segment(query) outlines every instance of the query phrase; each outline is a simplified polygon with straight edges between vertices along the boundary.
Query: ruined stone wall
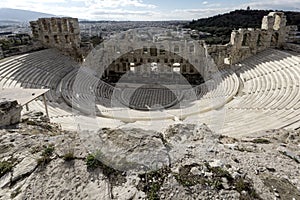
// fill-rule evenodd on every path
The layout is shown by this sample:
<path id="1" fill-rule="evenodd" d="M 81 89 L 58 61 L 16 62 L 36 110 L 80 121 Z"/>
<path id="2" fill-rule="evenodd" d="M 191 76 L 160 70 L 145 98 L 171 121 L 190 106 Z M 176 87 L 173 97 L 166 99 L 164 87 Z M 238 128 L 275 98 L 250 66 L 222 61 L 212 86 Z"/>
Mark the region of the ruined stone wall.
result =
<path id="1" fill-rule="evenodd" d="M 212 62 L 206 56 L 206 52 L 204 48 L 199 45 L 198 41 L 191 40 L 181 41 L 171 41 L 167 40 L 157 41 L 145 41 L 141 42 L 141 37 L 134 37 L 130 42 L 125 39 L 121 42 L 117 41 L 102 44 L 105 51 L 110 59 L 106 63 L 101 57 L 101 62 L 105 62 L 100 66 L 109 66 L 103 72 L 105 76 L 109 76 L 111 74 L 123 74 L 129 71 L 134 71 L 135 74 L 140 74 L 144 76 L 150 75 L 153 71 L 153 68 L 148 67 L 153 64 L 157 66 L 155 70 L 159 75 L 171 74 L 175 71 L 187 76 L 195 76 L 200 74 L 203 78 L 207 77 L 216 70 L 210 68 L 208 62 Z M 99 66 L 97 65 L 95 70 L 96 72 Z M 115 44 L 120 43 L 119 46 Z"/>
<path id="2" fill-rule="evenodd" d="M 242 28 L 238 30 L 233 30 L 231 36 L 230 43 L 225 45 L 217 45 L 205 46 L 208 52 L 213 58 L 216 64 L 220 68 L 224 67 L 227 65 L 234 64 L 243 60 L 246 58 L 256 54 L 257 53 L 270 47 L 275 48 L 281 48 L 285 45 L 286 39 L 286 18 L 283 12 L 272 12 L 265 16 L 262 20 L 262 24 L 261 29 L 247 28 L 249 29 Z"/>
<path id="3" fill-rule="evenodd" d="M 291 43 L 287 43 L 284 48 L 287 50 L 288 50 L 300 53 L 300 45 Z"/>
<path id="4" fill-rule="evenodd" d="M 286 42 L 289 43 L 296 43 L 300 44 L 300 31 L 299 33 L 297 25 L 293 25 L 291 26 L 287 26 L 286 29 Z"/>
<path id="5" fill-rule="evenodd" d="M 14 124 L 20 122 L 21 117 L 21 113 L 22 107 L 19 105 L 18 105 L 17 101 L 8 100 L 4 99 L 0 99 L 0 127 Z"/>
<path id="6" fill-rule="evenodd" d="M 77 18 L 62 17 L 64 18 L 41 18 L 36 21 L 30 22 L 32 30 L 33 37 L 38 40 L 46 47 L 55 48 L 59 49 L 63 53 L 71 56 L 75 58 L 81 58 L 80 43 L 80 32 L 78 20 Z"/>

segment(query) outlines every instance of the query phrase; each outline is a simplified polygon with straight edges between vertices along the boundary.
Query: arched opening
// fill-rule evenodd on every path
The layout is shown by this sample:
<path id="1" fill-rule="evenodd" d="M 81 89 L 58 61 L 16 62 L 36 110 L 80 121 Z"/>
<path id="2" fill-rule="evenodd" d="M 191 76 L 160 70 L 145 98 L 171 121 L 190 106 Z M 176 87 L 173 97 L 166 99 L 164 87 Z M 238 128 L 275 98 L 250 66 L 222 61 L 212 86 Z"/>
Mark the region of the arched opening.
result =
<path id="1" fill-rule="evenodd" d="M 247 33 L 243 35 L 242 47 L 243 46 L 249 46 L 248 37 L 249 39 L 249 33 Z"/>
<path id="2" fill-rule="evenodd" d="M 60 43 L 59 42 L 59 36 L 58 35 L 54 35 L 54 39 L 56 44 Z"/>
<path id="3" fill-rule="evenodd" d="M 258 36 L 257 43 L 256 43 L 258 47 L 262 46 L 261 35 L 260 33 Z"/>
<path id="4" fill-rule="evenodd" d="M 174 47 L 174 51 L 175 53 L 179 53 L 180 51 L 180 49 L 178 45 L 175 45 Z"/>
<path id="5" fill-rule="evenodd" d="M 46 43 L 50 43 L 50 39 L 49 36 L 45 35 L 47 36 L 44 36 L 45 40 Z"/>
<path id="6" fill-rule="evenodd" d="M 157 56 L 157 48 L 155 47 L 151 47 L 150 50 L 150 56 Z"/>
<path id="7" fill-rule="evenodd" d="M 165 55 L 165 52 L 164 47 L 165 46 L 161 45 L 159 50 L 160 54 L 161 55 Z"/>
<path id="8" fill-rule="evenodd" d="M 271 46 L 277 46 L 278 44 L 279 37 L 279 33 L 277 32 L 276 32 L 272 34 L 271 42 Z"/>
<path id="9" fill-rule="evenodd" d="M 129 76 L 131 75 L 139 78 L 131 80 L 139 81 L 135 83 L 141 83 L 149 81 L 147 78 L 156 78 L 161 81 L 163 76 L 166 83 L 174 81 L 179 76 L 184 76 L 187 81 L 192 85 L 198 85 L 204 82 L 204 79 L 198 70 L 187 60 L 179 55 L 175 53 L 164 50 L 164 55 L 158 54 L 159 50 L 154 47 L 149 48 L 149 53 L 145 53 L 146 49 L 144 46 L 142 49 L 137 49 L 131 52 L 122 55 L 109 64 L 108 68 L 107 73 L 102 75 L 101 79 L 106 82 L 113 85 L 117 83 L 121 77 L 129 71 L 130 71 Z M 153 63 L 156 63 L 157 69 L 155 72 L 151 69 Z M 196 61 L 193 60 L 194 63 L 198 65 L 200 61 L 197 58 Z M 175 67 L 174 64 L 179 64 L 178 69 L 174 70 Z M 135 70 L 130 70 L 130 66 L 134 66 Z"/>
<path id="10" fill-rule="evenodd" d="M 70 43 L 70 40 L 68 35 L 65 35 L 65 39 L 66 43 Z"/>
<path id="11" fill-rule="evenodd" d="M 189 47 L 189 51 L 190 53 L 194 53 L 195 52 L 195 48 L 194 45 L 190 45 Z"/>

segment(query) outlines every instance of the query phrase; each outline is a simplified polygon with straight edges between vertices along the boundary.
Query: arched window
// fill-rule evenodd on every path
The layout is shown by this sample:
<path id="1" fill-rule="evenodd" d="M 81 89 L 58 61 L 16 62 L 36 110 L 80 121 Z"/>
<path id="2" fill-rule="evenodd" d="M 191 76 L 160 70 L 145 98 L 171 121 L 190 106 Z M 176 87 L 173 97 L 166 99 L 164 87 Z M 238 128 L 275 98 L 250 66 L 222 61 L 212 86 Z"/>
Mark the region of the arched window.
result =
<path id="1" fill-rule="evenodd" d="M 45 35 L 47 36 L 44 36 L 45 40 L 46 43 L 50 43 L 49 36 Z"/>
<path id="2" fill-rule="evenodd" d="M 272 35 L 271 42 L 271 46 L 277 46 L 279 37 L 279 33 L 277 32 L 276 32 Z"/>
<path id="3" fill-rule="evenodd" d="M 65 39 L 66 43 L 70 43 L 69 35 L 65 35 Z"/>
<path id="4" fill-rule="evenodd" d="M 261 38 L 261 34 L 259 34 L 258 37 L 257 42 L 257 46 L 262 46 Z"/>
<path id="5" fill-rule="evenodd" d="M 157 56 L 157 48 L 154 46 L 153 45 L 150 49 L 150 56 Z"/>
<path id="6" fill-rule="evenodd" d="M 249 35 L 248 34 L 244 34 L 243 37 L 242 46 L 248 46 L 248 37 Z"/>
<path id="7" fill-rule="evenodd" d="M 165 55 L 165 52 L 164 47 L 165 46 L 161 45 L 159 51 L 160 55 Z"/>
<path id="8" fill-rule="evenodd" d="M 174 51 L 175 53 L 179 53 L 180 49 L 178 45 L 175 45 L 174 47 Z"/>
<path id="9" fill-rule="evenodd" d="M 59 37 L 56 35 L 54 35 L 54 39 L 56 44 L 60 43 L 59 42 Z"/>
<path id="10" fill-rule="evenodd" d="M 190 45 L 189 48 L 189 52 L 192 53 L 195 51 L 194 46 L 195 45 Z"/>
<path id="11" fill-rule="evenodd" d="M 126 63 L 122 63 L 123 67 L 123 71 L 127 71 L 127 67 Z"/>
<path id="12" fill-rule="evenodd" d="M 148 49 L 145 45 L 143 48 L 143 53 L 146 54 L 148 53 Z"/>

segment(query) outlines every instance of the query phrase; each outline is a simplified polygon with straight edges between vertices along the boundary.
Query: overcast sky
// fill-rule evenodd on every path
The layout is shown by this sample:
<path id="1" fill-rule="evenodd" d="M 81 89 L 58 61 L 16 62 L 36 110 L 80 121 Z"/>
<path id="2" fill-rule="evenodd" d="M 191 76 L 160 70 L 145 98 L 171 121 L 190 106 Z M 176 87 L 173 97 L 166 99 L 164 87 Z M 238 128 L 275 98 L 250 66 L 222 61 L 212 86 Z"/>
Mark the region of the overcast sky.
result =
<path id="1" fill-rule="evenodd" d="M 1 0 L 0 7 L 20 9 L 42 12 L 63 16 L 67 16 L 76 17 L 81 19 L 100 20 L 189 20 L 212 16 L 237 9 L 246 9 L 248 5 L 252 9 L 266 9 L 300 11 L 300 0 L 219 0 Z"/>

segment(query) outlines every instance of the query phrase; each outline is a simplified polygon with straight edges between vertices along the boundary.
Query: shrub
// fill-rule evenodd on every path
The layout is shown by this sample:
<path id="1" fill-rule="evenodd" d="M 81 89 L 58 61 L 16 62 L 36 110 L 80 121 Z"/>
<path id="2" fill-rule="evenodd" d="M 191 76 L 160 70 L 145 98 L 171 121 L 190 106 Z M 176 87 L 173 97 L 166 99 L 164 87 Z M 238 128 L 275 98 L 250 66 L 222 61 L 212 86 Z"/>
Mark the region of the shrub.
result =
<path id="1" fill-rule="evenodd" d="M 54 150 L 54 146 L 52 145 L 48 145 L 50 146 L 44 146 L 44 148 L 40 158 L 37 159 L 38 166 L 39 165 L 40 165 L 44 166 L 50 162 L 51 160 L 51 155 L 52 157 Z"/>
<path id="2" fill-rule="evenodd" d="M 235 185 L 236 189 L 241 195 L 240 199 L 255 199 L 259 200 L 261 199 L 254 189 L 252 184 L 248 181 L 242 178 L 237 178 L 239 179 L 235 180 Z M 241 192 L 246 191 L 247 193 L 245 194 Z"/>
<path id="3" fill-rule="evenodd" d="M 13 167 L 13 163 L 8 161 L 4 161 L 0 162 L 0 177 L 1 177 L 6 174 L 6 173 L 11 171 Z"/>
<path id="4" fill-rule="evenodd" d="M 53 145 L 48 145 L 50 146 L 45 146 L 43 151 L 42 156 L 48 156 L 49 157 L 53 155 L 54 149 Z"/>
<path id="5" fill-rule="evenodd" d="M 74 152 L 75 151 L 70 151 L 66 152 L 63 156 L 63 159 L 66 161 L 70 161 L 75 159 Z"/>
<path id="6" fill-rule="evenodd" d="M 255 138 L 257 139 L 253 139 L 252 142 L 255 143 L 263 144 L 267 144 L 272 143 L 268 140 L 263 138 Z"/>
<path id="7" fill-rule="evenodd" d="M 98 153 L 94 154 L 88 154 L 87 158 L 86 159 L 86 164 L 88 168 L 93 169 L 94 169 L 100 166 L 101 164 L 101 163 L 98 159 L 97 157 Z"/>

